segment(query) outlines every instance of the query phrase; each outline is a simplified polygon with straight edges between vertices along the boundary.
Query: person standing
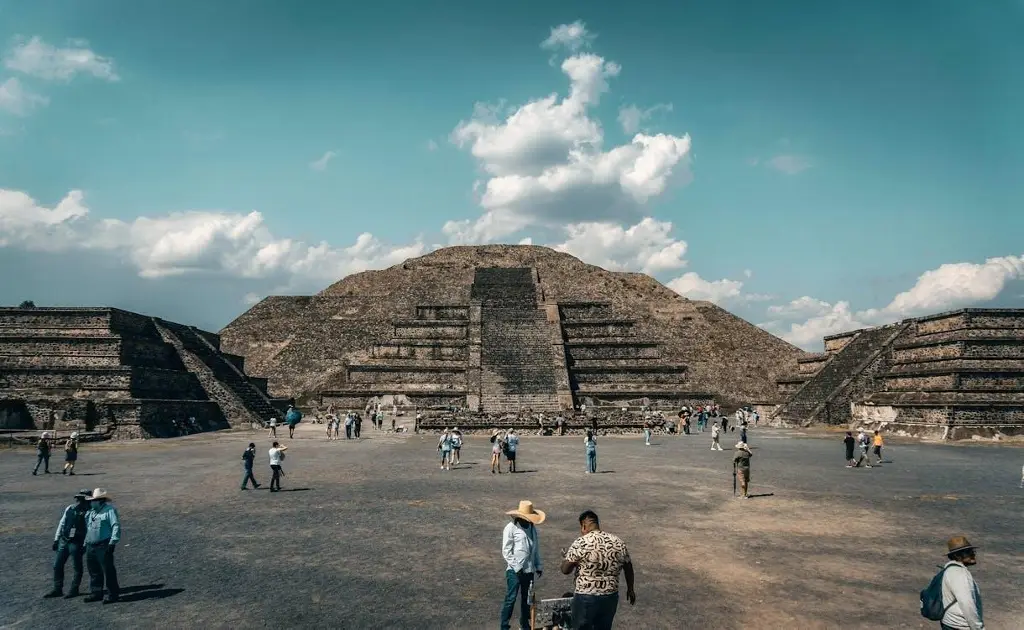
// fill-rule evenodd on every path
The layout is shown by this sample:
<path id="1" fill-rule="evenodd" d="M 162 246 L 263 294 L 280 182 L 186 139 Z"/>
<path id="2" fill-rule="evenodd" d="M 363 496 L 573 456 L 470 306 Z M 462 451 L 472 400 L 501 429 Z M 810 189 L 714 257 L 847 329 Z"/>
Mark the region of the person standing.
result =
<path id="1" fill-rule="evenodd" d="M 85 557 L 90 579 L 90 594 L 82 601 L 93 602 L 102 600 L 104 604 L 114 603 L 118 600 L 120 591 L 114 560 L 115 548 L 121 537 L 121 529 L 117 510 L 110 501 L 111 497 L 105 489 L 95 488 L 90 496 L 91 507 L 86 516 Z M 103 599 L 105 585 L 107 597 Z"/>
<path id="2" fill-rule="evenodd" d="M 269 422 L 269 430 L 268 437 L 277 437 L 276 430 L 278 423 L 276 416 L 272 416 Z"/>
<path id="3" fill-rule="evenodd" d="M 715 451 L 715 450 L 719 451 L 723 450 L 720 444 L 720 433 L 721 431 L 718 422 L 715 422 L 712 427 L 711 431 L 712 439 L 711 450 Z"/>
<path id="4" fill-rule="evenodd" d="M 270 461 L 270 466 L 272 470 L 272 476 L 270 484 L 270 492 L 275 492 L 280 491 L 280 478 L 282 474 L 282 464 L 285 457 L 286 446 L 279 446 L 279 442 L 274 441 L 268 452 Z"/>
<path id="5" fill-rule="evenodd" d="M 74 475 L 74 468 L 76 464 L 78 455 L 78 432 L 73 432 L 66 442 L 64 447 L 65 453 L 65 462 L 62 474 Z"/>
<path id="6" fill-rule="evenodd" d="M 847 431 L 844 439 L 845 455 L 847 462 L 846 467 L 854 467 L 858 464 L 854 458 L 854 453 L 856 441 L 851 432 Z"/>
<path id="7" fill-rule="evenodd" d="M 597 472 L 597 451 L 596 438 L 591 430 L 587 430 L 584 442 L 587 461 L 587 469 L 586 471 L 588 474 Z"/>
<path id="8" fill-rule="evenodd" d="M 736 445 L 736 451 L 733 462 L 735 471 L 739 482 L 741 493 L 741 497 L 745 499 L 749 498 L 748 490 L 750 479 L 750 459 L 752 455 L 750 448 L 746 443 L 741 442 Z"/>
<path id="9" fill-rule="evenodd" d="M 48 432 L 43 432 L 37 442 L 37 462 L 32 473 L 33 477 L 37 474 L 41 464 L 44 468 L 44 474 L 50 474 L 49 467 L 49 462 L 51 451 L 51 447 Z"/>
<path id="10" fill-rule="evenodd" d="M 746 444 L 748 441 L 747 435 L 748 423 L 745 418 L 741 423 L 740 428 L 740 442 Z"/>
<path id="11" fill-rule="evenodd" d="M 881 455 L 883 444 L 883 439 L 879 430 L 875 430 L 873 437 L 873 452 L 876 458 L 876 466 L 880 466 L 882 463 L 882 455 Z"/>
<path id="12" fill-rule="evenodd" d="M 728 432 L 728 427 L 729 419 L 727 415 L 723 415 L 722 418 L 721 422 L 722 430 L 723 434 Z"/>
<path id="13" fill-rule="evenodd" d="M 504 446 L 504 441 L 500 431 L 496 429 L 492 434 L 491 439 L 492 446 L 491 467 L 492 474 L 496 473 L 501 474 L 501 456 Z"/>
<path id="14" fill-rule="evenodd" d="M 514 429 L 509 429 L 505 442 L 506 448 L 505 452 L 508 463 L 508 467 L 509 473 L 513 473 L 517 472 L 516 465 L 517 451 L 519 443 L 519 437 Z"/>
<path id="15" fill-rule="evenodd" d="M 461 450 L 463 439 L 461 433 L 456 426 L 452 432 L 452 454 L 453 464 L 457 466 L 460 462 Z"/>
<path id="16" fill-rule="evenodd" d="M 294 436 L 294 431 L 297 425 L 301 421 L 302 413 L 292 405 L 289 405 L 285 419 L 288 425 L 289 431 L 289 437 L 291 440 Z"/>
<path id="17" fill-rule="evenodd" d="M 353 428 L 354 420 L 353 416 L 351 412 L 347 412 L 346 416 L 345 425 L 346 439 L 352 439 L 353 435 Z"/>
<path id="18" fill-rule="evenodd" d="M 593 630 L 611 630 L 619 599 L 619 574 L 624 572 L 627 589 L 627 601 L 633 606 L 636 600 L 634 578 L 634 570 L 627 547 L 620 537 L 601 531 L 597 514 L 588 509 L 579 515 L 581 536 L 574 541 L 568 550 L 563 550 L 563 558 L 560 568 L 565 575 L 575 572 L 575 585 L 571 605 L 571 616 L 574 628 Z"/>
<path id="19" fill-rule="evenodd" d="M 501 613 L 500 624 L 501 630 L 510 630 L 510 624 L 516 601 L 520 599 L 520 628 L 530 628 L 530 609 L 528 603 L 528 595 L 535 576 L 540 577 L 543 572 L 538 533 L 536 526 L 544 522 L 546 515 L 543 511 L 535 509 L 531 501 L 520 501 L 518 508 L 507 512 L 512 518 L 502 532 L 502 556 L 506 563 L 506 593 Z"/>
<path id="20" fill-rule="evenodd" d="M 356 440 L 360 439 L 362 418 L 359 412 L 355 412 L 353 419 L 353 424 L 354 436 Z"/>
<path id="21" fill-rule="evenodd" d="M 643 427 L 643 432 L 645 440 L 645 446 L 651 446 L 651 426 L 649 421 L 645 421 Z"/>
<path id="22" fill-rule="evenodd" d="M 52 547 L 56 554 L 53 565 L 53 589 L 43 596 L 48 599 L 63 596 L 64 568 L 69 557 L 71 558 L 74 571 L 69 591 L 65 597 L 70 599 L 78 596 L 83 575 L 84 542 L 87 530 L 86 517 L 89 510 L 89 499 L 92 492 L 85 488 L 74 495 L 75 502 L 64 509 L 56 531 Z"/>
<path id="23" fill-rule="evenodd" d="M 440 437 L 437 449 L 440 454 L 441 460 L 440 466 L 442 470 L 451 470 L 451 461 L 452 439 L 451 432 L 446 428 Z"/>
<path id="24" fill-rule="evenodd" d="M 982 601 L 979 589 L 968 567 L 976 565 L 976 547 L 970 544 L 965 536 L 953 536 L 947 543 L 948 551 L 947 555 L 948 561 L 943 568 L 942 587 L 942 596 L 945 612 L 940 623 L 943 630 L 984 630 Z"/>
<path id="25" fill-rule="evenodd" d="M 255 456 L 255 451 L 256 447 L 254 443 L 249 443 L 248 447 L 243 453 L 242 457 L 243 463 L 243 480 L 241 486 L 241 490 L 246 490 L 250 480 L 255 490 L 262 486 L 256 480 L 253 474 L 253 468 Z"/>

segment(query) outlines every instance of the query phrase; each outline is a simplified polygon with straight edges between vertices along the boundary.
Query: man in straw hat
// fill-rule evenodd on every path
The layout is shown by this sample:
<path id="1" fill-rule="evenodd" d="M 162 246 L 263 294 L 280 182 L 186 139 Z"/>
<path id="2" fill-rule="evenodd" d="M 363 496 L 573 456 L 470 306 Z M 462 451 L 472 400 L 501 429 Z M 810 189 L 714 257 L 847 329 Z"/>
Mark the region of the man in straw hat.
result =
<path id="1" fill-rule="evenodd" d="M 510 623 L 517 597 L 520 599 L 520 628 L 530 628 L 530 610 L 528 604 L 528 595 L 535 576 L 540 577 L 543 571 L 539 542 L 536 526 L 545 521 L 546 516 L 544 512 L 534 508 L 532 501 L 520 501 L 518 508 L 507 512 L 512 518 L 504 529 L 502 539 L 502 554 L 507 564 L 506 575 L 507 590 L 502 609 L 500 629 L 510 630 Z"/>
<path id="2" fill-rule="evenodd" d="M 118 600 L 120 591 L 114 561 L 114 552 L 122 534 L 117 511 L 111 501 L 111 496 L 104 488 L 95 488 L 90 496 L 91 507 L 86 516 L 85 556 L 90 578 L 90 595 L 84 599 L 85 603 L 103 600 L 104 604 L 113 603 Z M 104 585 L 107 591 L 107 598 L 103 599 Z"/>
<path id="3" fill-rule="evenodd" d="M 975 548 L 965 536 L 959 535 L 948 539 L 948 561 L 943 568 L 942 587 L 942 596 L 945 613 L 941 621 L 941 629 L 946 630 L 983 630 L 982 602 L 979 589 L 972 575 L 967 567 L 977 564 Z"/>
<path id="4" fill-rule="evenodd" d="M 70 588 L 65 598 L 73 598 L 78 596 L 83 574 L 84 541 L 86 534 L 86 516 L 89 510 L 89 499 L 92 493 L 87 488 L 74 494 L 75 502 L 64 509 L 56 531 L 52 547 L 56 554 L 53 566 L 53 589 L 43 597 L 50 598 L 63 596 L 64 568 L 69 556 L 72 560 L 74 571 Z"/>
<path id="5" fill-rule="evenodd" d="M 741 497 L 745 499 L 749 498 L 748 487 L 750 480 L 750 459 L 752 455 L 749 445 L 741 441 L 735 445 L 736 452 L 733 459 L 734 468 L 741 492 Z"/>

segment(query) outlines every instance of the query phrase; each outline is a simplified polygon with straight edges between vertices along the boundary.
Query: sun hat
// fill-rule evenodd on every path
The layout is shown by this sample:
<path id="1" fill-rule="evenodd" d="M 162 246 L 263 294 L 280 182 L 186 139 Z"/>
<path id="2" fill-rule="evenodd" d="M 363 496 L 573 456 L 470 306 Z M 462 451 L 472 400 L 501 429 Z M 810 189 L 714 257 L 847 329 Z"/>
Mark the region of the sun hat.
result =
<path id="1" fill-rule="evenodd" d="M 90 500 L 111 499 L 112 497 L 106 489 L 100 488 L 95 488 L 92 492 L 90 496 Z"/>
<path id="2" fill-rule="evenodd" d="M 77 492 L 74 496 L 74 498 L 90 498 L 92 494 L 92 491 L 88 489 L 82 489 Z"/>
<path id="3" fill-rule="evenodd" d="M 546 512 L 535 509 L 532 501 L 522 500 L 517 509 L 506 512 L 507 515 L 515 516 L 523 519 L 535 524 L 543 523 L 546 518 Z"/>
<path id="4" fill-rule="evenodd" d="M 961 535 L 951 537 L 947 542 L 948 548 L 948 554 L 954 554 L 963 551 L 976 549 L 978 547 L 971 545 L 966 536 Z"/>
<path id="5" fill-rule="evenodd" d="M 736 444 L 735 449 L 742 450 L 749 452 L 750 452 L 750 448 L 748 444 L 744 442 L 741 441 Z"/>
<path id="6" fill-rule="evenodd" d="M 76 439 L 79 437 L 79 433 L 77 431 L 72 433 L 71 432 L 70 438 L 72 439 Z"/>

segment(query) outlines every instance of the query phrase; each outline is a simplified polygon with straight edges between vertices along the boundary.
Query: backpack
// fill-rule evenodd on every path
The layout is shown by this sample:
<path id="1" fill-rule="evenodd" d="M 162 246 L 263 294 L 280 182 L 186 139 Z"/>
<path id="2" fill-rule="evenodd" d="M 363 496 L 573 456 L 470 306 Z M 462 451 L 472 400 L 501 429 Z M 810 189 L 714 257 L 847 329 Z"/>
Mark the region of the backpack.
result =
<path id="1" fill-rule="evenodd" d="M 932 579 L 928 586 L 920 592 L 921 607 L 920 609 L 921 615 L 927 619 L 934 621 L 941 621 L 948 609 L 955 601 L 951 602 L 949 606 L 943 606 L 942 587 L 944 573 L 948 567 L 943 567 Z"/>

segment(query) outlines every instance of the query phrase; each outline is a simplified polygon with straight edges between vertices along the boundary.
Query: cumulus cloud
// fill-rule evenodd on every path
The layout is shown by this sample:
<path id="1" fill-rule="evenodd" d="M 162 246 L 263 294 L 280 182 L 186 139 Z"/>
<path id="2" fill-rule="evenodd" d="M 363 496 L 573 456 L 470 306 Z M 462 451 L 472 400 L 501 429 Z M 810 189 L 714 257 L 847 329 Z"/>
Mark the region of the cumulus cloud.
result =
<path id="1" fill-rule="evenodd" d="M 12 77 L 0 84 L 0 109 L 16 116 L 26 116 L 35 108 L 47 105 L 50 100 L 46 97 L 35 93 L 25 88 L 17 78 Z"/>
<path id="2" fill-rule="evenodd" d="M 259 212 L 244 214 L 219 211 L 190 211 L 126 221 L 91 217 L 80 191 L 72 191 L 52 209 L 44 207 L 24 193 L 0 189 L 0 247 L 16 246 L 29 250 L 56 252 L 84 250 L 104 252 L 117 256 L 133 265 L 142 278 L 157 278 L 195 274 L 217 274 L 231 277 L 272 280 L 284 287 L 329 281 L 362 270 L 386 267 L 424 253 L 426 248 L 420 241 L 401 246 L 387 245 L 368 233 L 361 234 L 350 247 L 336 248 L 326 243 L 310 244 L 272 235 Z"/>
<path id="3" fill-rule="evenodd" d="M 541 44 L 541 48 L 549 50 L 566 49 L 572 52 L 589 47 L 597 35 L 589 32 L 582 21 L 578 20 L 570 24 L 563 24 L 552 28 L 549 37 Z"/>
<path id="4" fill-rule="evenodd" d="M 333 150 L 328 150 L 319 158 L 309 163 L 309 167 L 313 170 L 318 172 L 322 172 L 326 170 L 330 161 L 337 156 L 337 152 Z"/>
<path id="5" fill-rule="evenodd" d="M 671 182 L 686 177 L 685 161 L 690 150 L 690 136 L 638 133 L 627 143 L 604 151 L 604 131 L 600 122 L 590 114 L 621 69 L 619 65 L 592 53 L 577 53 L 565 59 L 559 67 L 570 83 L 567 97 L 551 94 L 511 109 L 502 104 L 476 106 L 472 117 L 459 123 L 450 135 L 450 142 L 474 155 L 487 178 L 478 199 L 484 213 L 478 220 L 453 223 L 446 231 L 455 243 L 470 236 L 480 242 L 489 242 L 504 237 L 527 225 L 554 227 L 587 222 L 609 223 L 640 220 L 642 207 L 665 191 Z M 564 47 L 577 40 L 561 34 L 550 41 Z M 570 25 L 554 28 L 552 34 L 581 33 Z"/>
<path id="6" fill-rule="evenodd" d="M 711 301 L 717 304 L 740 297 L 743 285 L 742 281 L 724 279 L 711 281 L 703 279 L 695 272 L 688 272 L 668 282 L 667 286 L 681 295 L 690 299 Z"/>
<path id="7" fill-rule="evenodd" d="M 781 332 L 783 338 L 803 348 L 820 348 L 821 337 L 866 327 L 886 324 L 904 319 L 981 304 L 995 299 L 1014 281 L 1024 279 L 1024 255 L 989 258 L 982 263 L 965 262 L 944 264 L 935 269 L 924 272 L 910 289 L 896 295 L 885 307 L 853 311 L 848 301 L 839 301 L 834 304 L 807 296 L 799 298 L 786 305 L 771 306 L 766 311 L 777 319 L 764 325 L 767 328 Z M 791 322 L 795 319 L 805 321 Z"/>
<path id="8" fill-rule="evenodd" d="M 571 254 L 587 262 L 612 270 L 627 270 L 653 274 L 667 270 L 680 268 L 686 265 L 685 254 L 688 248 L 685 241 L 675 239 L 670 234 L 673 224 L 648 217 L 628 228 L 617 224 L 592 222 L 572 224 L 565 227 L 569 238 L 564 242 L 553 245 L 554 249 Z"/>
<path id="9" fill-rule="evenodd" d="M 796 175 L 813 166 L 809 159 L 798 155 L 788 154 L 781 154 L 771 158 L 766 162 L 769 167 L 788 175 Z"/>
<path id="10" fill-rule="evenodd" d="M 618 121 L 626 134 L 634 134 L 641 130 L 642 124 L 653 116 L 656 112 L 673 112 L 673 105 L 669 103 L 667 104 L 657 104 L 652 107 L 646 109 L 642 109 L 636 105 L 628 105 L 620 108 L 618 116 Z"/>
<path id="11" fill-rule="evenodd" d="M 67 81 L 80 74 L 89 75 L 107 81 L 118 81 L 119 77 L 115 71 L 113 59 L 99 55 L 87 47 L 88 43 L 83 40 L 70 40 L 66 47 L 56 47 L 43 41 L 38 35 L 29 39 L 17 38 L 3 59 L 4 65 L 8 69 L 41 79 Z"/>

